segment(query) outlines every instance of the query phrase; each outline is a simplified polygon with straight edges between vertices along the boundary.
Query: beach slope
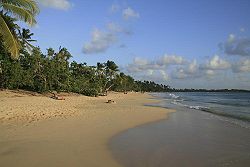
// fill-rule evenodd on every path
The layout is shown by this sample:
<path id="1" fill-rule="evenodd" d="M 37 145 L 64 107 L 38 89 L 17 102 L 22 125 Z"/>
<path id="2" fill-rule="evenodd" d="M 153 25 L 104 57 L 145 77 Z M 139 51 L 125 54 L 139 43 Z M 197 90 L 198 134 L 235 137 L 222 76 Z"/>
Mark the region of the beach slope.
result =
<path id="1" fill-rule="evenodd" d="M 27 167 L 34 166 L 38 167 L 51 166 L 55 167 L 72 166 L 76 167 L 89 166 L 94 167 L 107 166 L 112 167 L 121 166 L 113 159 L 108 146 L 108 142 L 111 137 L 124 130 L 143 124 L 166 118 L 168 113 L 173 111 L 161 108 L 144 106 L 145 103 L 153 103 L 158 101 L 150 99 L 150 95 L 138 93 L 121 94 L 123 93 L 111 93 L 105 97 L 89 97 L 78 95 L 72 95 L 70 94 L 64 95 L 65 100 L 59 101 L 42 95 L 5 91 L 0 91 L 0 166 L 12 166 Z M 116 102 L 111 104 L 106 103 L 110 99 Z"/>

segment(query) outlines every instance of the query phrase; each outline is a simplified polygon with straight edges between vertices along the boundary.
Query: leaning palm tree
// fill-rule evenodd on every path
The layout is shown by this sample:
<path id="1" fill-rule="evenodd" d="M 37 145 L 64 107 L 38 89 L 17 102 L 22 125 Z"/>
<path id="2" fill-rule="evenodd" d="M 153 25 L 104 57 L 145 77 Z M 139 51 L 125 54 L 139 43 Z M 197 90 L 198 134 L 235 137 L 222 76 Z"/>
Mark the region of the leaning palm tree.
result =
<path id="1" fill-rule="evenodd" d="M 8 25 L 6 21 L 6 16 L 10 16 L 18 20 L 23 21 L 29 25 L 32 26 L 36 24 L 35 15 L 39 14 L 39 9 L 36 2 L 33 0 L 0 0 L 0 35 L 4 41 L 4 45 L 11 54 L 11 58 L 17 59 L 19 56 L 20 44 L 17 38 L 15 31 L 12 31 Z"/>

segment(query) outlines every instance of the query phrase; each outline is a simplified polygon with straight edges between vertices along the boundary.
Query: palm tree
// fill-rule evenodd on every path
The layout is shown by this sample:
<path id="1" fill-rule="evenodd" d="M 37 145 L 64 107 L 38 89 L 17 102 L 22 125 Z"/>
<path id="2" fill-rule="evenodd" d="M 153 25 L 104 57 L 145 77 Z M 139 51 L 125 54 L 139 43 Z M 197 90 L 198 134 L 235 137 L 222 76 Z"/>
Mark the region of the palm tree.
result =
<path id="1" fill-rule="evenodd" d="M 36 24 L 35 15 L 39 14 L 39 9 L 36 2 L 33 0 L 0 0 L 0 25 L 1 29 L 0 30 L 0 34 L 4 42 L 4 45 L 11 54 L 11 57 L 15 59 L 19 57 L 19 51 L 21 46 L 17 38 L 17 35 L 15 31 L 11 30 L 6 20 L 6 16 L 10 16 L 18 20 L 23 21 L 29 25 L 32 26 Z"/>
<path id="2" fill-rule="evenodd" d="M 117 75 L 117 73 L 119 70 L 117 65 L 112 61 L 108 60 L 105 64 L 106 68 L 106 81 L 107 79 L 105 86 L 104 85 L 105 89 L 106 95 L 108 90 L 109 91 L 110 88 L 114 85 L 113 81 Z"/>
<path id="3" fill-rule="evenodd" d="M 20 30 L 18 30 L 18 38 L 19 38 L 21 43 L 23 47 L 28 48 L 26 49 L 31 50 L 35 48 L 32 44 L 29 43 L 32 42 L 36 42 L 36 40 L 33 40 L 32 37 L 34 34 L 35 33 L 31 33 L 29 29 L 24 29 L 23 27 L 22 31 Z"/>
<path id="4" fill-rule="evenodd" d="M 114 74 L 118 71 L 119 71 L 118 67 L 113 61 L 109 61 L 109 59 L 106 64 L 105 62 L 106 67 L 106 71 L 107 77 L 108 75 L 110 79 L 113 79 L 114 78 Z"/>

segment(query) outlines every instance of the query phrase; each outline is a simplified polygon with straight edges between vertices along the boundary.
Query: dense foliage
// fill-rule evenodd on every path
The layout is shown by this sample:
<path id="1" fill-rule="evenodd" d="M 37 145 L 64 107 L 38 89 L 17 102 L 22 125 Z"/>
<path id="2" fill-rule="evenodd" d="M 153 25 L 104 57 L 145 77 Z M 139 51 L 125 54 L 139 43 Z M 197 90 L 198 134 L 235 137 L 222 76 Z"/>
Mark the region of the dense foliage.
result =
<path id="1" fill-rule="evenodd" d="M 95 66 L 89 66 L 85 63 L 70 62 L 71 55 L 66 48 L 59 48 L 59 51 L 57 52 L 51 48 L 47 49 L 47 53 L 43 54 L 40 49 L 31 45 L 30 42 L 33 42 L 32 37 L 33 33 L 30 33 L 30 29 L 21 29 L 16 23 L 16 21 L 23 21 L 33 26 L 36 22 L 34 17 L 38 12 L 39 10 L 34 0 L 18 0 L 14 1 L 6 0 L 0 2 L 0 68 L 0 88 L 15 89 L 22 89 L 40 92 L 55 91 L 75 92 L 90 96 L 105 95 L 109 90 L 120 91 L 166 91 L 170 88 L 164 85 L 160 85 L 153 82 L 145 81 L 135 81 L 132 77 L 120 72 L 117 65 L 112 61 L 108 61 L 103 63 L 99 63 Z"/>
<path id="2" fill-rule="evenodd" d="M 169 87 L 164 85 L 160 85 L 153 82 L 145 81 L 136 81 L 130 76 L 126 75 L 118 70 L 118 66 L 112 61 L 108 61 L 104 63 L 99 63 L 95 66 L 89 66 L 85 63 L 69 62 L 71 55 L 66 48 L 61 48 L 57 53 L 51 48 L 47 49 L 47 53 L 43 54 L 39 48 L 34 48 L 32 52 L 30 53 L 24 49 L 21 52 L 19 59 L 11 59 L 9 53 L 4 49 L 3 45 L 0 45 L 0 88 L 17 89 L 25 89 L 39 92 L 52 91 L 63 91 L 80 93 L 91 96 L 95 96 L 105 94 L 107 90 L 122 91 L 166 91 Z"/>
<path id="3" fill-rule="evenodd" d="M 35 16 L 39 13 L 39 9 L 37 4 L 36 1 L 32 0 L 0 0 L 0 34 L 3 41 L 2 41 L 6 49 L 9 51 L 12 58 L 17 58 L 20 54 L 21 45 L 18 37 L 16 32 L 19 27 L 19 26 L 13 23 L 13 19 L 15 21 L 22 21 L 32 26 L 36 24 Z"/>

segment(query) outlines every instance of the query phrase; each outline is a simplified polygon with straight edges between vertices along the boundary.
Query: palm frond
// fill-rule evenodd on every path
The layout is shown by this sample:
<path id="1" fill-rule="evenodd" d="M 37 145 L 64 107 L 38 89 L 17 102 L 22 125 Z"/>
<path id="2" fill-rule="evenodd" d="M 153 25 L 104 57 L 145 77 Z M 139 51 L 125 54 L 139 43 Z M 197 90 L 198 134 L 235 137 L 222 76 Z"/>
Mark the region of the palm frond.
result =
<path id="1" fill-rule="evenodd" d="M 16 6 L 18 6 L 24 8 L 34 15 L 37 15 L 39 13 L 39 9 L 36 1 L 32 0 L 2 0 L 3 5 L 4 3 L 7 4 L 5 3 L 10 4 L 12 4 Z"/>
<path id="2" fill-rule="evenodd" d="M 26 41 L 31 42 L 37 42 L 37 40 L 31 40 L 29 39 Z"/>
<path id="3" fill-rule="evenodd" d="M 0 27 L 1 27 L 0 31 L 0 35 L 2 36 L 4 43 L 4 45 L 11 54 L 11 56 L 13 59 L 17 59 L 19 57 L 19 53 L 20 45 L 18 41 L 14 35 L 13 35 L 5 21 L 3 17 L 0 14 Z"/>
<path id="4" fill-rule="evenodd" d="M 26 50 L 27 48 L 30 52 L 31 51 L 36 48 L 36 47 L 31 44 L 30 43 L 26 41 L 25 43 L 26 45 Z"/>
<path id="5" fill-rule="evenodd" d="M 19 19 L 31 25 L 35 25 L 36 23 L 36 21 L 33 15 L 29 11 L 24 9 L 24 8 L 17 6 L 16 6 L 12 4 L 11 4 L 6 3 L 2 4 L 3 8 L 10 13 Z"/>

